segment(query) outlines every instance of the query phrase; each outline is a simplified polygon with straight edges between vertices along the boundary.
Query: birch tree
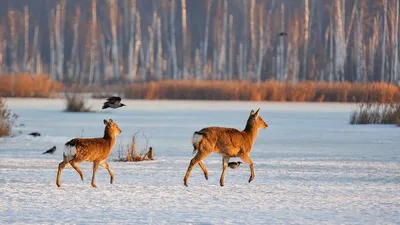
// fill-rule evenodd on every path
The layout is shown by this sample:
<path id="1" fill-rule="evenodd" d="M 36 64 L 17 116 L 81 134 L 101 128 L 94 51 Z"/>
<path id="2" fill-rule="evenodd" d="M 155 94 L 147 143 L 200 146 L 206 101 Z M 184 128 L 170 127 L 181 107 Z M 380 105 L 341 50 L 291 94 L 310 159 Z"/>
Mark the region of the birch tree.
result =
<path id="1" fill-rule="evenodd" d="M 385 81 L 385 68 L 386 50 L 386 41 L 387 23 L 387 7 L 388 3 L 387 0 L 383 0 L 383 18 L 382 16 L 383 22 L 383 28 L 381 42 L 382 53 L 381 58 L 382 56 L 381 65 L 381 77 L 380 79 L 382 82 Z"/>

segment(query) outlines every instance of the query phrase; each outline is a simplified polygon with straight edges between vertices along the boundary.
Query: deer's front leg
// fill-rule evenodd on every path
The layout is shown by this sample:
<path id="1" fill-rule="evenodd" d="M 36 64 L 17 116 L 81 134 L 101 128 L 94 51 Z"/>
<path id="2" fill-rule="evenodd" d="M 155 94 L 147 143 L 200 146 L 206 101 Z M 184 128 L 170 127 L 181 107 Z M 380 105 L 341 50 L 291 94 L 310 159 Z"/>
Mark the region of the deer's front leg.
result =
<path id="1" fill-rule="evenodd" d="M 99 162 L 95 162 L 97 161 L 93 162 L 93 172 L 91 184 L 93 187 L 97 187 L 95 183 L 95 178 L 96 174 L 99 164 Z"/>
<path id="2" fill-rule="evenodd" d="M 109 165 L 106 161 L 103 161 L 99 164 L 108 170 L 110 177 L 110 184 L 112 184 L 114 179 L 114 174 Z"/>
<path id="3" fill-rule="evenodd" d="M 230 158 L 228 157 L 223 157 L 222 164 L 223 169 L 220 179 L 220 185 L 221 187 L 224 186 L 224 179 L 226 171 L 228 164 Z"/>
<path id="4" fill-rule="evenodd" d="M 242 155 L 244 156 L 240 156 L 240 157 L 243 161 L 249 165 L 251 173 L 251 175 L 248 182 L 250 183 L 254 178 L 255 176 L 254 170 L 253 163 L 251 159 L 248 155 Z"/>

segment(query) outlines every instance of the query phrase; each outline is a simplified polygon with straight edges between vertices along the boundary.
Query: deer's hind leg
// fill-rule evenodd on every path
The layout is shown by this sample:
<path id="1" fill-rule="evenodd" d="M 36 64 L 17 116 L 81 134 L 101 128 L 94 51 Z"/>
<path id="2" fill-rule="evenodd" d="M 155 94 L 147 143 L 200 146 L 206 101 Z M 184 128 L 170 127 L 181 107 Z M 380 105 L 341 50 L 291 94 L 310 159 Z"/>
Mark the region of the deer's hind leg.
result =
<path id="1" fill-rule="evenodd" d="M 109 165 L 106 161 L 102 161 L 100 164 L 100 165 L 108 170 L 110 177 L 110 184 L 112 184 L 114 179 L 114 174 Z"/>
<path id="2" fill-rule="evenodd" d="M 77 171 L 80 176 L 82 181 L 83 181 L 84 177 L 82 172 L 80 168 L 78 167 L 76 162 L 73 160 L 72 160 L 69 162 L 73 168 Z"/>
<path id="3" fill-rule="evenodd" d="M 202 161 L 199 161 L 198 163 L 201 169 L 203 170 L 204 174 L 206 180 L 208 180 L 208 172 L 205 166 Z"/>
<path id="4" fill-rule="evenodd" d="M 66 161 L 62 161 L 59 165 L 57 175 L 56 181 L 56 185 L 59 187 L 61 186 L 60 182 L 62 171 L 63 169 L 69 165 L 70 165 L 70 163 Z"/>
<path id="5" fill-rule="evenodd" d="M 202 160 L 208 156 L 208 153 L 205 153 L 198 151 L 196 155 L 191 161 L 187 170 L 186 174 L 184 178 L 184 185 L 187 186 L 188 186 L 187 182 L 189 177 L 192 170 L 195 165 L 201 162 L 201 160 Z M 200 164 L 199 164 L 205 174 L 206 174 L 207 171 L 207 176 L 208 178 L 208 174 L 207 170 L 205 171 L 203 170 L 205 169 L 204 165 L 202 163 Z M 204 167 L 204 169 L 203 168 Z"/>

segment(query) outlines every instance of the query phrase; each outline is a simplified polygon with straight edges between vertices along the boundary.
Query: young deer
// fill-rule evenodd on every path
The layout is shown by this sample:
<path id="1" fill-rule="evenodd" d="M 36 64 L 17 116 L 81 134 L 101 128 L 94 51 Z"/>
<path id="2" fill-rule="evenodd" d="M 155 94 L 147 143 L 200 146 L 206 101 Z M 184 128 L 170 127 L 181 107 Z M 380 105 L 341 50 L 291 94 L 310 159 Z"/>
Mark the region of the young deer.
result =
<path id="1" fill-rule="evenodd" d="M 193 153 L 198 152 L 191 161 L 184 178 L 184 185 L 187 186 L 187 181 L 194 166 L 198 164 L 203 171 L 206 179 L 208 180 L 208 172 L 202 161 L 204 159 L 211 153 L 216 153 L 222 155 L 222 160 L 223 170 L 220 179 L 220 185 L 224 187 L 224 178 L 230 157 L 240 157 L 245 163 L 249 164 L 251 173 L 249 183 L 253 180 L 255 175 L 254 172 L 253 163 L 250 157 L 250 153 L 258 133 L 259 129 L 267 128 L 268 126 L 259 115 L 260 109 L 255 112 L 252 109 L 251 111 L 244 130 L 242 131 L 233 128 L 217 127 L 208 127 L 193 133 L 192 142 L 194 149 Z"/>
<path id="2" fill-rule="evenodd" d="M 78 172 L 83 182 L 83 173 L 77 165 L 77 163 L 85 161 L 93 162 L 93 172 L 91 184 L 94 187 L 96 187 L 95 180 L 95 176 L 99 165 L 105 167 L 108 171 L 110 175 L 110 183 L 112 184 L 114 179 L 114 175 L 109 165 L 106 161 L 107 160 L 114 145 L 116 141 L 116 136 L 122 132 L 118 126 L 113 120 L 109 119 L 108 121 L 104 120 L 105 127 L 104 136 L 101 138 L 76 138 L 71 140 L 65 144 L 63 155 L 63 161 L 59 164 L 56 183 L 59 188 L 61 186 L 60 179 L 62 171 L 66 166 L 70 165 Z"/>

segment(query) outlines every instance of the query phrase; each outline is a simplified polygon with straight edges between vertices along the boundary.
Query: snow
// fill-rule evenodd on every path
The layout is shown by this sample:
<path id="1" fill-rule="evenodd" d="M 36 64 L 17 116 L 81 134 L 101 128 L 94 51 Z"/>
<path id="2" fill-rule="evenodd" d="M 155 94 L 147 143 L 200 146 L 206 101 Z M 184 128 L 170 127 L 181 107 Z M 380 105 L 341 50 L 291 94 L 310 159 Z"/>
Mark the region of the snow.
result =
<path id="1" fill-rule="evenodd" d="M 63 113 L 64 101 L 59 99 L 7 99 L 8 106 L 20 116 L 19 122 L 26 125 L 18 129 L 23 133 L 14 137 L 0 138 L 0 224 L 22 223 L 35 224 L 71 223 L 86 224 L 90 223 L 179 224 L 400 224 L 400 218 L 400 129 L 389 125 L 348 125 L 352 104 L 287 103 L 184 101 L 155 101 L 125 100 L 126 107 L 101 111 L 102 100 L 91 100 L 92 108 L 97 109 L 97 113 Z M 255 110 L 260 107 L 262 117 L 270 126 L 265 130 L 261 130 L 251 155 L 253 159 L 256 177 L 251 184 L 247 183 L 250 173 L 248 165 L 243 164 L 235 170 L 229 169 L 226 174 L 224 187 L 218 186 L 221 172 L 221 156 L 211 155 L 204 162 L 209 172 L 209 181 L 205 180 L 202 170 L 196 165 L 189 179 L 189 187 L 183 186 L 183 178 L 192 156 L 191 140 L 193 132 L 207 126 L 227 126 L 242 129 L 251 109 Z M 70 166 L 63 171 L 60 189 L 55 183 L 58 164 L 62 159 L 63 143 L 74 137 L 94 137 L 103 135 L 103 119 L 112 118 L 122 130 L 109 160 L 110 166 L 115 175 L 114 184 L 110 185 L 108 171 L 100 166 L 96 178 L 97 188 L 92 188 L 90 184 L 92 164 L 86 162 L 79 165 L 85 175 L 83 183 L 78 174 Z M 118 146 L 127 145 L 132 135 L 139 130 L 145 133 L 155 153 L 155 160 L 136 163 L 115 162 Z M 55 145 L 57 149 L 54 155 L 40 154 Z M 43 135 L 35 138 L 26 134 L 35 131 Z"/>

